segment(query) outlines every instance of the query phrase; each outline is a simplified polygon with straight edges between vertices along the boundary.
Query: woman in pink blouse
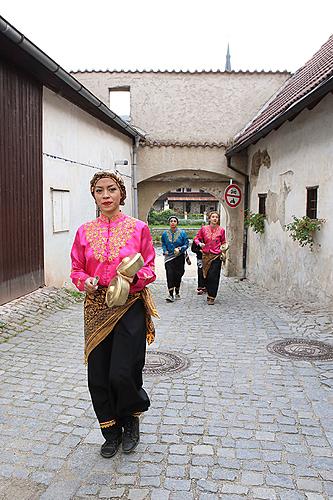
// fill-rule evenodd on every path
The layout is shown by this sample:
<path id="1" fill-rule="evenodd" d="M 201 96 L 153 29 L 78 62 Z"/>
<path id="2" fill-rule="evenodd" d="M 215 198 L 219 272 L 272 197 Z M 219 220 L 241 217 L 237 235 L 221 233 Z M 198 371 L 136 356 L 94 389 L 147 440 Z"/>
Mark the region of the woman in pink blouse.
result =
<path id="1" fill-rule="evenodd" d="M 147 410 L 150 405 L 149 397 L 143 388 L 142 373 L 145 361 L 146 339 L 150 344 L 154 339 L 154 327 L 150 316 L 158 316 L 150 294 L 146 286 L 156 279 L 154 268 L 155 253 L 149 229 L 145 223 L 123 214 L 118 207 L 125 204 L 126 190 L 122 179 L 113 173 L 107 172 L 98 172 L 93 177 L 90 184 L 92 194 L 101 214 L 98 218 L 81 226 L 77 231 L 71 253 L 72 264 L 71 279 L 78 289 L 86 292 L 84 311 L 85 341 L 85 359 L 88 366 L 88 383 L 93 405 L 105 442 L 101 448 L 102 457 L 110 458 L 116 453 L 121 443 L 124 453 L 130 453 L 139 442 L 139 414 Z M 127 278 L 130 283 L 129 296 L 125 305 L 109 308 L 105 301 L 107 287 L 112 279 L 117 275 L 117 267 L 124 257 L 140 252 L 144 261 L 144 265 L 133 278 Z"/>
<path id="2" fill-rule="evenodd" d="M 213 211 L 209 213 L 209 225 L 201 227 L 193 241 L 202 249 L 203 272 L 203 276 L 205 280 L 207 292 L 207 302 L 210 306 L 214 304 L 218 289 L 221 270 L 221 245 L 226 244 L 225 230 L 219 225 L 220 219 L 218 212 Z"/>

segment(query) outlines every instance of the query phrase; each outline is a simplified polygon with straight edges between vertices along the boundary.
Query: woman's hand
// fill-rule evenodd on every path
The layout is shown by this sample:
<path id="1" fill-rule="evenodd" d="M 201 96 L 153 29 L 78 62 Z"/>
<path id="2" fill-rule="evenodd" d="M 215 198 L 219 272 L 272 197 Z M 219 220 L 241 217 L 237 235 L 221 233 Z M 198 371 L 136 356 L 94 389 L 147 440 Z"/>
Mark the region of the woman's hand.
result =
<path id="1" fill-rule="evenodd" d="M 180 253 L 180 248 L 178 247 L 177 246 L 174 250 L 174 254 L 177 255 Z"/>
<path id="2" fill-rule="evenodd" d="M 95 279 L 94 277 L 90 277 L 86 279 L 84 286 L 84 291 L 88 293 L 88 294 L 92 294 L 95 293 L 98 287 L 97 284 L 94 284 Z"/>

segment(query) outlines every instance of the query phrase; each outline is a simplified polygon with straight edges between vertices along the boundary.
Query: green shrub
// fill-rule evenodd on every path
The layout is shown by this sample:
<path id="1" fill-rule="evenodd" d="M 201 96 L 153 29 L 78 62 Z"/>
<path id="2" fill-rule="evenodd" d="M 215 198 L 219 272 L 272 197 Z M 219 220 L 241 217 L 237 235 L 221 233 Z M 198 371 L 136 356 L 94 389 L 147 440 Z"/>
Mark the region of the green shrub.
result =
<path id="1" fill-rule="evenodd" d="M 327 222 L 323 219 L 312 219 L 306 216 L 299 218 L 293 215 L 293 222 L 285 225 L 285 229 L 290 232 L 289 236 L 295 241 L 298 241 L 299 245 L 302 247 L 309 245 L 311 251 L 315 242 L 313 237 L 316 231 L 320 231 L 322 223 Z"/>
<path id="2" fill-rule="evenodd" d="M 244 223 L 246 227 L 251 227 L 255 233 L 263 234 L 265 229 L 265 217 L 264 215 L 259 213 L 255 213 L 249 210 L 246 210 L 245 213 Z"/>
<path id="3" fill-rule="evenodd" d="M 158 211 L 152 209 L 151 209 L 148 216 L 148 223 L 151 225 L 167 224 L 168 222 L 169 217 L 170 217 L 176 214 L 172 210 Z"/>

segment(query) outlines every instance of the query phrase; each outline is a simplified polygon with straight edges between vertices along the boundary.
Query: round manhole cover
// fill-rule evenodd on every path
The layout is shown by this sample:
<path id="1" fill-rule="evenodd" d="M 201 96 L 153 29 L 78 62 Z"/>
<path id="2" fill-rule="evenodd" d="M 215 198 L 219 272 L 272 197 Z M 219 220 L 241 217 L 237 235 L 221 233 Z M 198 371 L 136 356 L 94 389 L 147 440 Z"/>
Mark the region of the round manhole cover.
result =
<path id="1" fill-rule="evenodd" d="M 268 345 L 267 348 L 269 352 L 296 360 L 317 361 L 315 360 L 326 361 L 333 360 L 333 347 L 330 345 L 322 342 L 302 339 L 290 339 L 288 340 L 284 340 L 276 341 Z"/>
<path id="2" fill-rule="evenodd" d="M 188 358 L 184 355 L 177 354 L 169 352 L 161 351 L 147 351 L 145 367 L 144 368 L 144 372 L 146 375 L 155 374 L 162 374 L 176 373 L 180 372 L 184 370 L 189 367 L 189 362 Z"/>

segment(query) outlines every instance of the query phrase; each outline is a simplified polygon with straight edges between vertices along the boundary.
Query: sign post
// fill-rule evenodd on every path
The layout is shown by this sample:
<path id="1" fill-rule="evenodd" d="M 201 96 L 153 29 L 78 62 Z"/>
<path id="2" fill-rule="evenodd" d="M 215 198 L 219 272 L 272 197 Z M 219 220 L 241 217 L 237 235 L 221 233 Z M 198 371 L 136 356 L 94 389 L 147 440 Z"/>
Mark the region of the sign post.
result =
<path id="1" fill-rule="evenodd" d="M 229 207 L 234 208 L 238 206 L 241 202 L 242 197 L 242 193 L 240 187 L 236 184 L 230 183 L 225 190 L 224 194 L 224 198 L 226 202 Z"/>

